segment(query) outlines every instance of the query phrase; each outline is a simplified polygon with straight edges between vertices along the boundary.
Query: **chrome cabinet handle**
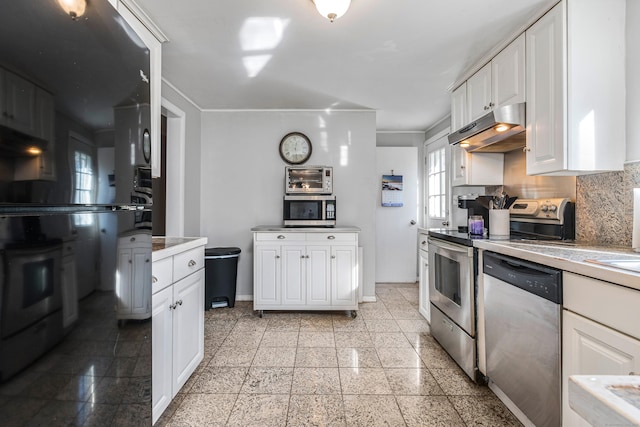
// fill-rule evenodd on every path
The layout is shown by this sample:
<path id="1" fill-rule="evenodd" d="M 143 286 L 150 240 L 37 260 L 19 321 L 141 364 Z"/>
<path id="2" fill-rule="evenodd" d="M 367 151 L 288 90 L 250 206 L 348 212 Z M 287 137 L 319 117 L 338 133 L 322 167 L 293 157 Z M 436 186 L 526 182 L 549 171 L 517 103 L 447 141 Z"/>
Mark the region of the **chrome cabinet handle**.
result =
<path id="1" fill-rule="evenodd" d="M 278 259 L 281 257 L 278 255 L 276 255 L 275 258 Z"/>
<path id="2" fill-rule="evenodd" d="M 170 304 L 169 307 L 171 310 L 175 310 L 176 308 L 176 304 Z"/>
<path id="3" fill-rule="evenodd" d="M 490 102 L 489 105 L 489 107 L 493 107 L 496 105 L 492 102 Z"/>
<path id="4" fill-rule="evenodd" d="M 135 242 L 136 238 L 135 240 L 135 237 L 131 237 L 130 240 L 130 242 Z"/>
<path id="5" fill-rule="evenodd" d="M 410 225 L 415 225 L 416 223 L 416 221 L 415 220 L 411 220 L 410 223 Z"/>
<path id="6" fill-rule="evenodd" d="M 425 245 L 427 242 L 426 241 L 422 241 L 421 244 L 421 245 Z"/>
<path id="7" fill-rule="evenodd" d="M 192 267 L 196 265 L 197 264 L 194 260 L 190 260 L 188 264 L 189 267 Z"/>
<path id="8" fill-rule="evenodd" d="M 301 255 L 301 259 L 304 259 L 305 257 L 305 255 Z"/>
<path id="9" fill-rule="evenodd" d="M 326 239 L 333 240 L 335 239 L 335 236 L 333 235 L 330 235 L 326 237 L 328 238 Z"/>
<path id="10" fill-rule="evenodd" d="M 278 234 L 277 239 L 285 239 L 285 236 L 283 235 L 279 235 Z"/>
<path id="11" fill-rule="evenodd" d="M 183 302 L 184 301 L 180 300 L 176 302 L 176 305 L 180 305 L 181 306 Z"/>
<path id="12" fill-rule="evenodd" d="M 309 255 L 306 255 L 305 258 L 308 259 L 310 258 Z"/>
<path id="13" fill-rule="evenodd" d="M 152 276 L 152 283 L 157 283 L 158 281 L 157 277 L 156 276 Z"/>
<path id="14" fill-rule="evenodd" d="M 332 255 L 331 258 L 334 259 L 337 257 L 334 255 Z"/>

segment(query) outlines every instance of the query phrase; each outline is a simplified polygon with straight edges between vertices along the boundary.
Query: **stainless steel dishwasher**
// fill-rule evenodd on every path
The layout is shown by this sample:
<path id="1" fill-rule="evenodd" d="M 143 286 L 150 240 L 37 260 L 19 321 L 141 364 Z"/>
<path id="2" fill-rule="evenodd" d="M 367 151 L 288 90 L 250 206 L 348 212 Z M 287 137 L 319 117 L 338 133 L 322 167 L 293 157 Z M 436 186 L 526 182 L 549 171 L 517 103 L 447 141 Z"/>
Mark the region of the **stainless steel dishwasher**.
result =
<path id="1" fill-rule="evenodd" d="M 490 387 L 508 399 L 507 406 L 513 405 L 537 427 L 550 426 L 561 426 L 561 328 L 562 279 L 561 271 L 520 259 L 491 252 L 483 252 L 483 267 L 487 374 Z"/>

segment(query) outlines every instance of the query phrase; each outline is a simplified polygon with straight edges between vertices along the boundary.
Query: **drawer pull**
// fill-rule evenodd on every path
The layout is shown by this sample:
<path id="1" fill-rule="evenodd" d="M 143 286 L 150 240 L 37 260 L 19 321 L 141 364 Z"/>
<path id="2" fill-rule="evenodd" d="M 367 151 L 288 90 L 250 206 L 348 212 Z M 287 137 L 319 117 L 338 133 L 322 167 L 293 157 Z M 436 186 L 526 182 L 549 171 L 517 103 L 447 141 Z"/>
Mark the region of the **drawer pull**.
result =
<path id="1" fill-rule="evenodd" d="M 135 242 L 136 238 L 135 237 L 131 237 L 130 240 L 130 242 Z"/>
<path id="2" fill-rule="evenodd" d="M 279 235 L 278 234 L 277 239 L 285 239 L 285 236 L 283 235 Z"/>
<path id="3" fill-rule="evenodd" d="M 332 255 L 331 258 L 334 259 L 337 257 L 334 255 Z"/>
<path id="4" fill-rule="evenodd" d="M 170 309 L 175 310 L 176 308 L 176 304 L 170 304 L 169 307 Z"/>
<path id="5" fill-rule="evenodd" d="M 281 257 L 278 255 L 276 255 L 275 258 L 278 259 Z"/>
<path id="6" fill-rule="evenodd" d="M 190 260 L 188 264 L 189 267 L 193 267 L 197 264 L 194 260 Z"/>
<path id="7" fill-rule="evenodd" d="M 329 235 L 327 238 L 327 239 L 332 240 L 336 239 L 335 238 L 335 236 L 333 235 Z"/>
<path id="8" fill-rule="evenodd" d="M 152 276 L 152 283 L 157 283 L 158 281 L 157 277 L 156 276 Z"/>
<path id="9" fill-rule="evenodd" d="M 180 305 L 181 306 L 183 302 L 184 301 L 180 300 L 176 302 L 176 305 Z"/>

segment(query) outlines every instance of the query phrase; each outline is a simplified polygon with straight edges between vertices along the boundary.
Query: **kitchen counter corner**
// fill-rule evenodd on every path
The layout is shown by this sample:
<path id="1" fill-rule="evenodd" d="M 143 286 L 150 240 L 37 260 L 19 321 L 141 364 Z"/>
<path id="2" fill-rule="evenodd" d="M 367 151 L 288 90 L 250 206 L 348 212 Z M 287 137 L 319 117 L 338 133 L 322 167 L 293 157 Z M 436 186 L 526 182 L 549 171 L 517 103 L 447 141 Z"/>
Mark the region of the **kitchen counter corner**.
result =
<path id="1" fill-rule="evenodd" d="M 152 260 L 157 261 L 174 255 L 181 252 L 197 247 L 206 245 L 209 239 L 205 237 L 176 237 L 154 236 L 152 239 Z"/>

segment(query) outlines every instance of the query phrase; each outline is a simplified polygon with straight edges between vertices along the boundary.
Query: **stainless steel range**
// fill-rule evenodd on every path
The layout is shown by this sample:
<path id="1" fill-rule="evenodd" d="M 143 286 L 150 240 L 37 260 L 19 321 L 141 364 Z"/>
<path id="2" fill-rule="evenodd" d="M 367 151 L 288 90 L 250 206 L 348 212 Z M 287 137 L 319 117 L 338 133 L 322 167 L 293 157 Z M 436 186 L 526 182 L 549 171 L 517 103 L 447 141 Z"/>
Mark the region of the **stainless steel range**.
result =
<path id="1" fill-rule="evenodd" d="M 492 240 L 487 237 L 473 235 L 455 230 L 429 230 L 429 280 L 431 311 L 431 332 L 434 337 L 472 380 L 479 382 L 485 380 L 477 368 L 476 321 L 476 308 L 478 261 L 477 250 L 473 248 L 473 241 L 479 239 Z M 518 199 L 510 206 L 510 239 L 515 240 L 541 239 L 546 240 L 573 240 L 575 235 L 575 215 L 574 204 L 564 197 L 550 199 Z"/>

